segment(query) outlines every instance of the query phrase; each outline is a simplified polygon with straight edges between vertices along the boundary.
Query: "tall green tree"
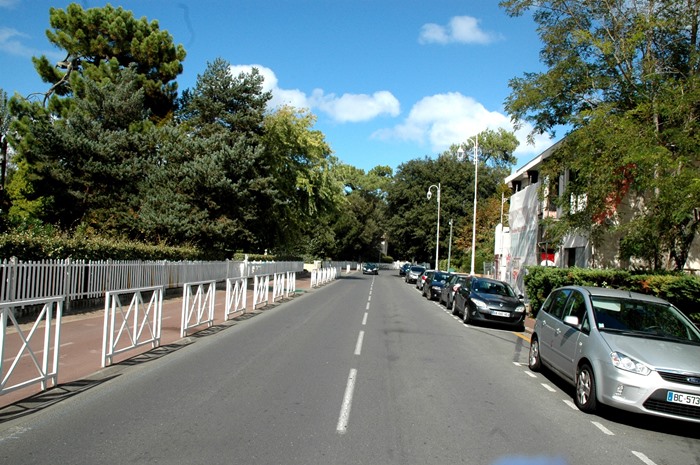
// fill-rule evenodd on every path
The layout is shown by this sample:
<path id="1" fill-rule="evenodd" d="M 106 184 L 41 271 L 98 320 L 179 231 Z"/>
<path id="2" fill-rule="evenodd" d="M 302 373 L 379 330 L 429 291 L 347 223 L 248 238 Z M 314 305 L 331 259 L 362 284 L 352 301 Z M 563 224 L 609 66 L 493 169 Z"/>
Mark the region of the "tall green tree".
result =
<path id="1" fill-rule="evenodd" d="M 280 247 L 288 247 L 301 242 L 305 236 L 314 238 L 306 252 L 314 256 L 328 257 L 332 249 L 332 239 L 318 242 L 318 234 L 327 224 L 322 221 L 325 215 L 336 213 L 342 204 L 342 185 L 334 169 L 338 162 L 326 141 L 323 133 L 313 128 L 317 118 L 307 110 L 284 106 L 265 116 L 264 133 L 261 138 L 265 153 L 264 164 L 268 168 L 272 182 L 262 186 L 269 189 L 271 203 L 264 206 L 263 214 L 258 217 L 259 231 L 274 234 L 267 242 L 273 248 L 272 237 Z"/>
<path id="2" fill-rule="evenodd" d="M 552 133 L 563 126 L 571 129 L 561 148 L 545 164 L 544 174 L 553 180 L 566 170 L 574 174 L 561 197 L 561 207 L 569 213 L 558 226 L 564 231 L 580 231 L 590 235 L 595 244 L 600 242 L 607 232 L 616 232 L 628 238 L 623 239 L 620 256 L 643 259 L 652 268 L 672 267 L 683 269 L 690 246 L 697 233 L 698 223 L 692 215 L 693 207 L 700 205 L 700 147 L 698 115 L 700 108 L 700 52 L 699 48 L 700 0 L 637 0 L 629 1 L 573 0 L 505 0 L 500 3 L 510 15 L 519 15 L 531 10 L 544 46 L 541 55 L 546 71 L 526 74 L 511 81 L 512 93 L 506 102 L 506 110 L 519 122 L 531 122 L 535 133 Z M 618 207 L 625 198 L 631 212 L 628 217 L 621 216 Z M 571 198 L 586 200 L 571 204 Z"/>
<path id="3" fill-rule="evenodd" d="M 340 260 L 375 261 L 380 257 L 381 241 L 387 239 L 391 246 L 392 240 L 387 237 L 389 216 L 387 209 L 386 198 L 387 192 L 393 177 L 392 169 L 387 166 L 377 166 L 367 171 L 348 165 L 342 164 L 336 167 L 337 176 L 342 182 L 344 186 L 344 201 L 342 206 L 329 222 L 335 237 L 335 248 L 333 256 Z"/>
<path id="4" fill-rule="evenodd" d="M 85 96 L 74 101 L 69 114 L 59 119 L 52 118 L 39 106 L 20 99 L 13 100 L 17 114 L 24 115 L 14 123 L 20 137 L 16 141 L 20 161 L 17 174 L 13 178 L 10 188 L 13 204 L 10 213 L 15 219 L 34 218 L 69 229 L 80 225 L 99 231 L 128 236 L 138 196 L 137 186 L 141 177 L 150 164 L 149 155 L 155 147 L 152 131 L 154 126 L 147 118 L 148 113 L 144 105 L 144 94 L 132 67 L 117 71 L 111 79 L 100 83 L 88 79 L 83 82 Z"/>
<path id="5" fill-rule="evenodd" d="M 453 242 L 451 263 L 464 269 L 464 265 L 471 257 L 475 171 L 472 157 L 475 139 L 471 139 L 460 145 L 454 145 L 435 159 L 426 158 L 412 160 L 399 166 L 389 189 L 387 200 L 391 219 L 388 223 L 396 258 L 430 263 L 434 263 L 438 214 L 435 187 L 431 199 L 426 199 L 428 188 L 440 184 L 440 259 L 446 259 L 449 247 L 449 219 L 453 220 Z M 479 134 L 479 156 L 477 194 L 477 256 L 493 257 L 493 231 L 501 216 L 492 215 L 486 216 L 486 212 L 493 212 L 486 200 L 496 196 L 500 205 L 503 178 L 508 174 L 514 161 L 513 152 L 517 147 L 518 141 L 511 132 L 499 130 L 486 130 Z M 461 146 L 466 158 L 459 159 L 458 151 Z M 480 269 L 480 262 L 476 268 Z"/>
<path id="6" fill-rule="evenodd" d="M 62 108 L 71 102 L 57 97 L 74 97 L 81 92 L 83 79 L 87 78 L 98 82 L 116 75 L 115 70 L 134 66 L 139 86 L 143 89 L 145 105 L 155 118 L 162 119 L 173 111 L 177 90 L 176 78 L 182 71 L 182 62 L 186 56 L 182 45 L 175 45 L 169 33 L 160 29 L 157 21 L 148 22 L 145 17 L 135 19 L 132 12 L 109 5 L 99 8 L 84 9 L 77 3 L 71 3 L 66 9 L 50 8 L 49 22 L 52 29 L 46 33 L 50 42 L 66 52 L 65 60 L 53 64 L 44 56 L 33 58 L 34 65 L 43 81 L 51 85 L 43 94 L 43 103 L 51 106 L 55 112 L 62 114 Z"/>

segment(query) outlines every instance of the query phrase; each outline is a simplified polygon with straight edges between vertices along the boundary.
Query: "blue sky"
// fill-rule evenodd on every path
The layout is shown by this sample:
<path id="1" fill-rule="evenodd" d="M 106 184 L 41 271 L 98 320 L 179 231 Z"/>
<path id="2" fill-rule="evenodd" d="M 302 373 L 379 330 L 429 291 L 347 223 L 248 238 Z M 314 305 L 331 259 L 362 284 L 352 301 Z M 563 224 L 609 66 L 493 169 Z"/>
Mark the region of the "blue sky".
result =
<path id="1" fill-rule="evenodd" d="M 323 132 L 335 155 L 343 162 L 367 170 L 383 164 L 394 168 L 414 158 L 436 157 L 452 144 L 461 143 L 484 129 L 513 128 L 502 104 L 510 93 L 509 80 L 542 69 L 538 58 L 541 45 L 531 18 L 509 18 L 495 0 L 144 0 L 109 2 L 89 0 L 77 2 L 85 8 L 100 7 L 108 3 L 132 11 L 135 17 L 154 20 L 187 50 L 183 74 L 177 79 L 180 90 L 193 87 L 209 63 L 220 57 L 230 62 L 236 73 L 256 65 L 265 76 L 266 88 L 273 91 L 273 105 L 288 104 L 309 109 L 318 117 L 315 128 Z M 0 87 L 10 95 L 45 91 L 48 87 L 38 79 L 30 58 L 44 54 L 55 62 L 66 57 L 46 40 L 50 7 L 64 8 L 72 2 L 55 0 L 0 0 Z M 525 142 L 528 126 L 519 131 L 518 168 L 554 142 L 541 137 L 534 146 Z"/>

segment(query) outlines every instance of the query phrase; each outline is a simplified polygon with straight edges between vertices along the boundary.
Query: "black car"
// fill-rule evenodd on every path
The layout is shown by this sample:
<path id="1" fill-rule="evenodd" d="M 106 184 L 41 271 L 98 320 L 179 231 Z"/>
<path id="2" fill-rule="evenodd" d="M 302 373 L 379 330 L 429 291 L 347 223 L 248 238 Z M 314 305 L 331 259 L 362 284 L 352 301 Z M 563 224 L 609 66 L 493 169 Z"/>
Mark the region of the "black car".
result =
<path id="1" fill-rule="evenodd" d="M 440 303 L 445 305 L 449 309 L 453 308 L 454 300 L 454 295 L 458 288 L 466 283 L 468 276 L 467 274 L 452 274 L 443 288 L 440 295 L 439 300 Z"/>
<path id="2" fill-rule="evenodd" d="M 423 288 L 423 295 L 430 300 L 434 300 L 440 297 L 442 290 L 451 274 L 439 271 L 435 271 L 428 275 L 426 277 Z"/>
<path id="3" fill-rule="evenodd" d="M 371 274 L 378 275 L 378 267 L 376 264 L 372 263 L 365 263 L 363 266 L 363 274 Z"/>
<path id="4" fill-rule="evenodd" d="M 461 316 L 465 323 L 473 323 L 477 321 L 499 323 L 514 327 L 523 331 L 526 314 L 526 310 L 521 296 L 517 295 L 509 284 L 494 279 L 470 276 L 465 284 L 460 287 L 454 297 L 453 314 Z"/>
<path id="5" fill-rule="evenodd" d="M 405 276 L 409 268 L 410 270 L 411 265 L 410 263 L 406 263 L 399 267 L 399 276 Z"/>

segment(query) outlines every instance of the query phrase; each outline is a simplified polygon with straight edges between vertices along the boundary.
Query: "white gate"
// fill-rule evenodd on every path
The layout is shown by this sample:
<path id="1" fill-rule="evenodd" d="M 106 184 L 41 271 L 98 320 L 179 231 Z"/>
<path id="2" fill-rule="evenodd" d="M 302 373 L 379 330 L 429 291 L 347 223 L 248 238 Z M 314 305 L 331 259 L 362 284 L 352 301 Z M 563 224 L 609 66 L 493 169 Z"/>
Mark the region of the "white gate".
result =
<path id="1" fill-rule="evenodd" d="M 104 367 L 111 364 L 115 355 L 126 352 L 147 344 L 151 344 L 152 348 L 159 346 L 160 342 L 162 322 L 162 313 L 164 286 L 148 287 L 107 292 L 105 299 L 104 328 L 103 335 L 102 366 Z M 126 311 L 121 301 L 122 297 L 132 295 Z M 144 295 L 150 294 L 149 304 L 145 304 Z"/>
<path id="2" fill-rule="evenodd" d="M 245 313 L 247 300 L 247 288 L 248 278 L 227 278 L 226 302 L 224 319 L 228 320 L 232 314 L 239 312 Z"/>
<path id="3" fill-rule="evenodd" d="M 40 382 L 42 390 L 46 390 L 50 381 L 54 387 L 57 383 L 57 379 L 61 322 L 64 296 L 59 296 L 48 298 L 0 303 L 1 320 L 0 337 L 0 395 Z M 13 312 L 13 308 L 24 306 L 36 306 L 43 307 L 28 333 L 23 332 Z M 26 355 L 33 366 L 32 372 L 37 375 L 27 379 L 19 380 L 14 384 L 9 384 L 12 377 L 20 362 Z M 17 352 L 6 358 L 5 350 L 8 343 L 8 318 L 16 329 L 21 343 Z M 43 321 L 43 342 L 31 344 Z M 7 370 L 4 366 L 6 359 L 12 363 Z"/>
<path id="4" fill-rule="evenodd" d="M 258 305 L 263 303 L 268 304 L 269 302 L 269 275 L 261 276 L 254 276 L 254 287 L 253 306 L 254 310 Z"/>
<path id="5" fill-rule="evenodd" d="M 296 272 L 291 271 L 287 271 L 287 285 L 286 294 L 288 297 L 294 295 L 296 291 Z"/>
<path id="6" fill-rule="evenodd" d="M 187 336 L 187 330 L 204 324 L 211 328 L 214 321 L 214 312 L 216 285 L 216 281 L 203 281 L 194 283 L 185 283 L 183 290 L 183 297 L 181 327 L 181 337 Z M 194 293 L 192 289 L 196 289 Z"/>
<path id="7" fill-rule="evenodd" d="M 273 290 L 272 301 L 274 302 L 285 297 L 285 289 L 286 273 L 275 273 L 273 277 Z"/>

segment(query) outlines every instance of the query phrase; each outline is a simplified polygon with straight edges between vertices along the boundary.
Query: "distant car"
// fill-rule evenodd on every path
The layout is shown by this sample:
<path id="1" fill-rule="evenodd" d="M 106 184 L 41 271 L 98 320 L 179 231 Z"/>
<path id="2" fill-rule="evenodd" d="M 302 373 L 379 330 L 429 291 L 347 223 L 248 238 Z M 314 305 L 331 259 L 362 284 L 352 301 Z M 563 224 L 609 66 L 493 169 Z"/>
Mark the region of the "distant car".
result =
<path id="1" fill-rule="evenodd" d="M 514 327 L 521 331 L 524 330 L 524 325 L 526 314 L 526 310 L 521 296 L 517 295 L 508 283 L 488 278 L 469 276 L 466 283 L 460 287 L 454 296 L 453 314 L 461 316 L 465 323 L 473 323 L 479 321 L 497 323 Z"/>
<path id="2" fill-rule="evenodd" d="M 408 270 L 411 266 L 411 264 L 407 263 L 406 263 L 399 267 L 399 276 L 405 276 Z"/>
<path id="3" fill-rule="evenodd" d="M 372 263 L 365 263 L 363 266 L 363 274 L 371 274 L 378 275 L 378 267 L 376 264 Z"/>
<path id="4" fill-rule="evenodd" d="M 423 291 L 423 295 L 430 300 L 434 300 L 440 297 L 442 290 L 450 276 L 449 273 L 438 271 L 434 271 L 431 275 L 426 277 L 424 284 Z"/>
<path id="5" fill-rule="evenodd" d="M 530 345 L 529 367 L 535 372 L 545 365 L 575 388 L 574 401 L 580 410 L 591 412 L 602 404 L 634 412 L 700 423 L 700 331 L 682 312 L 665 300 L 644 294 L 620 290 L 591 287 L 567 286 L 553 290 L 537 314 Z"/>
<path id="6" fill-rule="evenodd" d="M 442 290 L 439 298 L 439 302 L 449 309 L 453 309 L 454 295 L 458 288 L 466 283 L 468 275 L 464 274 L 456 274 L 452 273 Z"/>
<path id="7" fill-rule="evenodd" d="M 407 271 L 405 279 L 406 283 L 415 283 L 421 275 L 425 270 L 425 267 L 417 265 L 413 265 Z"/>

